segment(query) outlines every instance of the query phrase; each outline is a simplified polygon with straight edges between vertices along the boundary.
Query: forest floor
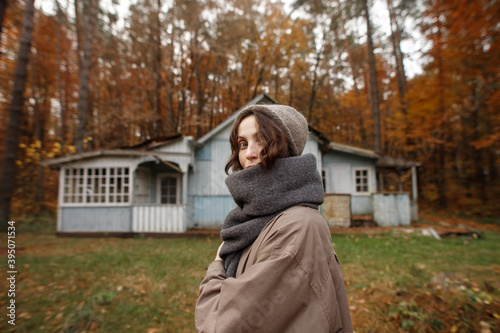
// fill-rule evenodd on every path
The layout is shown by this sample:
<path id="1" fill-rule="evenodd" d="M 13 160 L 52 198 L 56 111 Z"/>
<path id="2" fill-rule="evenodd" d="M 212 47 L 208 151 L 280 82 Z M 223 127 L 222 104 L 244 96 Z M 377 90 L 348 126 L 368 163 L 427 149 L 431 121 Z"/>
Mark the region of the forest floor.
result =
<path id="1" fill-rule="evenodd" d="M 17 273 L 15 282 L 16 326 L 9 325 L 5 310 L 12 298 L 5 292 L 0 293 L 1 320 L 0 332 L 194 332 L 194 310 L 199 284 L 220 242 L 216 232 L 209 233 L 204 237 L 193 237 L 158 239 L 136 237 L 127 239 L 113 238 L 69 238 L 56 236 L 53 221 L 48 225 L 36 220 L 17 221 L 16 248 L 16 265 Z M 430 211 L 421 210 L 419 223 L 405 228 L 384 228 L 376 227 L 340 229 L 332 229 L 332 242 L 341 262 L 347 289 L 353 324 L 356 332 L 492 332 L 500 331 L 500 219 L 483 220 Z M 468 227 L 482 232 L 466 236 L 453 235 L 439 239 L 406 231 L 432 227 L 453 227 Z M 3 277 L 0 281 L 0 289 L 6 291 L 11 287 Z M 7 247 L 2 247 L 1 255 L 7 265 Z"/>

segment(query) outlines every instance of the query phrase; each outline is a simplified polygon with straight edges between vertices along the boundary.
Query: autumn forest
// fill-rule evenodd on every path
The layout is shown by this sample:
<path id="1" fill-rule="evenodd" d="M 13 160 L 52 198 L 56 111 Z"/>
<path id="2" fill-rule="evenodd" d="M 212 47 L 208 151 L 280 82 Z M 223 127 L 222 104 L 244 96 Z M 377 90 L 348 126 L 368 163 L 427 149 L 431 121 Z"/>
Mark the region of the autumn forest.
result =
<path id="1" fill-rule="evenodd" d="M 296 0 L 287 2 L 254 0 L 129 0 L 0 0 L 0 214 L 2 219 L 55 210 L 57 203 L 57 172 L 41 165 L 42 160 L 77 152 L 128 146 L 156 137 L 169 137 L 179 134 L 200 138 L 257 95 L 264 93 L 281 103 L 290 105 L 303 112 L 311 126 L 332 141 L 374 150 L 378 153 L 419 163 L 419 196 L 421 203 L 435 208 L 461 211 L 482 216 L 499 215 L 500 172 L 500 2 L 492 0 Z M 401 171 L 405 186 L 409 186 L 409 174 Z M 387 20 L 373 20 L 382 10 Z M 408 70 L 410 61 L 419 65 L 418 70 Z"/>

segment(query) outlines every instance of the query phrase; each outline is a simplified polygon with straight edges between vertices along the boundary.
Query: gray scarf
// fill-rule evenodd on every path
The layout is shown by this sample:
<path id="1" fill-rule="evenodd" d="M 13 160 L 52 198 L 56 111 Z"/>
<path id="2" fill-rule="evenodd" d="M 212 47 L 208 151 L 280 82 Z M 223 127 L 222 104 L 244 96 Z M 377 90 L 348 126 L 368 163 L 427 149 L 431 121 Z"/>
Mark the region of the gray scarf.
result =
<path id="1" fill-rule="evenodd" d="M 227 216 L 222 226 L 221 237 L 224 242 L 219 254 L 224 261 L 224 265 L 227 277 L 235 277 L 242 251 L 253 243 L 267 223 L 282 212 L 294 206 L 304 206 L 316 209 L 324 200 L 324 192 L 321 179 L 316 166 L 316 158 L 311 154 L 278 159 L 270 170 L 265 170 L 259 165 L 230 174 L 226 179 L 226 184 L 237 206 Z"/>

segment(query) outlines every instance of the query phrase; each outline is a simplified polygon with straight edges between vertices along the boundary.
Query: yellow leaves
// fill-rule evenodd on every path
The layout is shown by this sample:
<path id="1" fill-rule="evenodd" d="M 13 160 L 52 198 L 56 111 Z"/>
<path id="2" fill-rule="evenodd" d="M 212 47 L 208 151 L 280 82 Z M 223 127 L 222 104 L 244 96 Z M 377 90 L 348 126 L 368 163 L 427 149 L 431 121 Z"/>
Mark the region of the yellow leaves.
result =
<path id="1" fill-rule="evenodd" d="M 76 152 L 76 147 L 71 145 L 61 145 L 58 141 L 51 144 L 42 145 L 42 143 L 40 140 L 36 140 L 30 144 L 20 143 L 19 146 L 24 157 L 15 163 L 20 167 L 25 167 L 28 165 L 38 165 L 43 160 L 51 159 L 63 155 L 68 154 L 72 154 Z M 93 140 L 91 137 L 84 139 L 88 142 Z"/>
<path id="2" fill-rule="evenodd" d="M 68 152 L 68 153 L 72 154 L 76 152 L 76 147 L 71 145 L 67 145 L 69 146 L 66 146 L 66 148 Z"/>

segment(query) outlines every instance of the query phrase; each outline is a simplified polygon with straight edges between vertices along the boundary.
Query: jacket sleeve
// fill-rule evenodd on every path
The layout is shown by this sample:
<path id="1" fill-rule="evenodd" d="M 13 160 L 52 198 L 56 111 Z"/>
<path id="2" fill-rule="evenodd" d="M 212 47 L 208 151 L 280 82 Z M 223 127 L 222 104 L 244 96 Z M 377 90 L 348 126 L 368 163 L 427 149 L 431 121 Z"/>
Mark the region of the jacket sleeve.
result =
<path id="1" fill-rule="evenodd" d="M 248 268 L 245 272 L 237 278 L 225 278 L 225 273 L 222 261 L 215 261 L 209 266 L 206 276 L 200 286 L 200 291 L 195 313 L 195 322 L 197 331 L 206 333 L 243 332 L 293 332 L 293 327 L 286 327 L 292 322 L 293 316 L 306 306 L 305 302 L 309 291 L 307 273 L 301 268 L 293 254 L 287 251 L 275 251 L 269 243 L 260 252 L 257 263 Z"/>

